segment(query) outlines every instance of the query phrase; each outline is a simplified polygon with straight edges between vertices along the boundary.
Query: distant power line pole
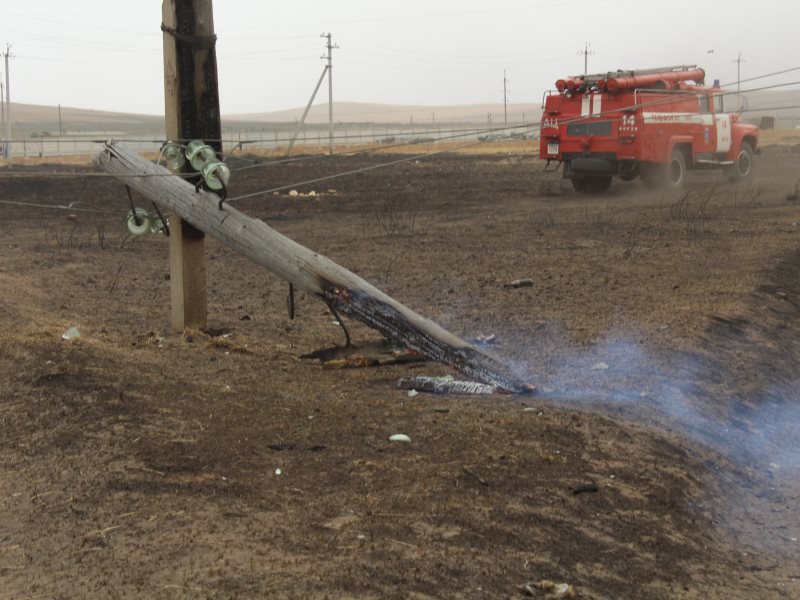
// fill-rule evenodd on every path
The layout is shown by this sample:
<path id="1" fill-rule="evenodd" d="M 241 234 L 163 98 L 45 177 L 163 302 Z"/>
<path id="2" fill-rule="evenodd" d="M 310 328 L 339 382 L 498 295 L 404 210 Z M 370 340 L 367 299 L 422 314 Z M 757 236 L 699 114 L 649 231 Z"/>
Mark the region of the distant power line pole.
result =
<path id="1" fill-rule="evenodd" d="M 741 63 L 745 62 L 742 58 L 742 53 L 740 50 L 737 57 L 733 60 L 737 65 L 737 103 L 741 106 L 740 88 L 741 74 Z"/>
<path id="2" fill-rule="evenodd" d="M 587 41 L 583 50 L 579 50 L 577 54 L 582 54 L 584 57 L 584 75 L 588 74 L 588 55 L 594 55 L 593 51 L 589 49 L 591 44 Z"/>
<path id="3" fill-rule="evenodd" d="M 0 139 L 5 140 L 5 90 L 4 83 L 1 78 L 2 77 L 0 74 Z M 0 157 L 5 158 L 5 145 L 4 142 L 0 148 Z"/>
<path id="4" fill-rule="evenodd" d="M 319 37 L 327 38 L 327 55 L 323 56 L 322 59 L 327 59 L 328 63 L 327 65 L 329 94 L 329 154 L 333 155 L 334 151 L 333 132 L 333 102 L 332 79 L 333 64 L 332 63 L 332 53 L 333 49 L 338 49 L 338 46 L 332 44 L 332 33 L 323 34 Z"/>
<path id="5" fill-rule="evenodd" d="M 504 94 L 504 125 L 507 125 L 507 83 L 506 70 L 504 70 L 503 86 Z"/>
<path id="6" fill-rule="evenodd" d="M 5 68 L 5 90 L 6 108 L 4 116 L 5 120 L 6 142 L 4 146 L 4 157 L 11 162 L 11 138 L 12 134 L 11 129 L 11 104 L 10 87 L 9 64 L 9 58 L 12 56 L 10 52 L 10 45 L 7 44 L 4 54 Z"/>

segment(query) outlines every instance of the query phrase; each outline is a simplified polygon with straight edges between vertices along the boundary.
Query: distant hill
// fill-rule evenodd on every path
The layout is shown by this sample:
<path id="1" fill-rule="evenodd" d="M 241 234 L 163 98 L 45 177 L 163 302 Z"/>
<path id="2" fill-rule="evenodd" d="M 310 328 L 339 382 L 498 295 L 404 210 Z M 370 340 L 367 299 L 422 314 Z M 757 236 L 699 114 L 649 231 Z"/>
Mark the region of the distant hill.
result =
<path id="1" fill-rule="evenodd" d="M 44 135 L 58 135 L 60 128 L 65 136 L 100 134 L 142 134 L 163 135 L 163 116 L 111 112 L 71 107 L 62 107 L 59 121 L 59 107 L 16 103 L 12 103 L 13 128 L 15 137 L 24 137 Z M 340 123 L 436 125 L 458 123 L 469 123 L 502 125 L 504 121 L 503 104 L 487 104 L 456 106 L 406 106 L 343 102 L 334 104 L 334 121 Z M 279 111 L 258 113 L 222 115 L 223 128 L 270 128 L 269 125 L 282 126 L 284 130 L 287 124 L 294 124 L 302 115 L 304 107 Z M 508 122 L 515 123 L 539 121 L 540 107 L 532 104 L 515 104 L 508 107 Z M 306 121 L 310 125 L 326 124 L 328 120 L 328 103 L 312 107 Z"/>
<path id="2" fill-rule="evenodd" d="M 59 126 L 59 107 L 12 103 L 14 137 L 58 136 L 60 126 L 65 136 L 96 135 L 143 135 L 163 137 L 163 115 L 130 114 L 71 107 L 61 107 L 61 120 Z M 504 122 L 504 105 L 497 103 L 447 106 L 425 105 L 397 105 L 351 102 L 334 103 L 334 119 L 336 123 L 385 125 L 397 124 L 425 127 L 453 124 L 468 124 L 502 126 Z M 755 119 L 762 115 L 778 116 L 779 126 L 792 127 L 800 123 L 800 90 L 775 90 L 758 93 L 745 94 L 746 118 Z M 223 115 L 223 130 L 285 130 L 301 118 L 304 106 L 280 111 Z M 539 122 L 541 113 L 540 103 L 515 104 L 507 105 L 508 124 Z M 328 121 L 328 104 L 322 103 L 312 107 L 306 120 L 308 125 L 319 128 Z M 735 96 L 728 96 L 727 107 L 734 111 L 737 104 Z M 774 107 L 799 107 L 791 110 L 773 111 Z"/>
<path id="3" fill-rule="evenodd" d="M 65 135 L 88 134 L 99 132 L 107 133 L 148 130 L 163 131 L 163 116 L 120 113 L 70 107 L 61 107 L 61 126 Z M 12 103 L 12 121 L 15 132 L 35 133 L 48 132 L 55 134 L 59 133 L 59 108 L 55 106 L 48 106 L 16 103 Z"/>

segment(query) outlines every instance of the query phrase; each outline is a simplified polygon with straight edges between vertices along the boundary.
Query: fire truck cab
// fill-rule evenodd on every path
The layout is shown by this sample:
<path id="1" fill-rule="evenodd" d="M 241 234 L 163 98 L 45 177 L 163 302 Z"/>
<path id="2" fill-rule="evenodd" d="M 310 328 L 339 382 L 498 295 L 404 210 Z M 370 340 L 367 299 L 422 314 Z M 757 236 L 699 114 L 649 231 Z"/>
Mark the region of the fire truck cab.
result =
<path id="1" fill-rule="evenodd" d="M 729 180 L 734 181 L 750 177 L 753 166 L 753 156 L 758 150 L 758 127 L 742 122 L 739 115 L 724 111 L 724 91 L 716 87 L 704 87 L 705 72 L 692 64 L 654 69 L 612 72 L 561 79 L 556 82 L 556 90 L 545 94 L 540 136 L 540 159 L 563 166 L 563 177 L 570 179 L 576 192 L 601 193 L 608 189 L 614 176 L 627 181 L 640 177 L 649 185 L 679 188 L 684 185 L 688 169 L 723 169 Z"/>

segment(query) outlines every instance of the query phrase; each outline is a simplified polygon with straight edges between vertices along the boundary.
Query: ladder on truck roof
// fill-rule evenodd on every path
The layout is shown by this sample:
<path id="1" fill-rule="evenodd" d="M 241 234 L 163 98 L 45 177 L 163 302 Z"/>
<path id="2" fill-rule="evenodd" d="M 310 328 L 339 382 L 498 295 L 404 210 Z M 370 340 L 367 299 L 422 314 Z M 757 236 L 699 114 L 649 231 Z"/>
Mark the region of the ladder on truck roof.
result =
<path id="1" fill-rule="evenodd" d="M 698 83 L 703 83 L 705 76 L 704 70 L 693 65 L 676 65 L 674 66 L 633 70 L 620 70 L 597 74 L 581 76 L 557 80 L 555 85 L 559 93 L 582 93 L 593 90 L 606 91 L 613 93 L 625 89 L 632 89 L 646 87 L 669 89 L 676 87 L 682 82 L 692 80 Z"/>
<path id="2" fill-rule="evenodd" d="M 601 80 L 606 80 L 616 77 L 633 77 L 658 73 L 687 71 L 697 68 L 697 65 L 676 65 L 670 66 L 644 69 L 624 70 L 623 69 L 588 75 L 582 75 L 572 76 L 571 78 L 577 80 L 582 80 L 587 84 L 594 84 Z"/>

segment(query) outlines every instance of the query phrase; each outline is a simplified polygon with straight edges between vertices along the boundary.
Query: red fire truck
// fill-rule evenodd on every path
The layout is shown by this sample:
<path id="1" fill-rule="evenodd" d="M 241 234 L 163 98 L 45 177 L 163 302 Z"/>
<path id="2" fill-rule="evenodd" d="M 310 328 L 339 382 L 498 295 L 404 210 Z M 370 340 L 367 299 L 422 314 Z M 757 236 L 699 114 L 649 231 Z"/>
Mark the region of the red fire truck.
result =
<path id="1" fill-rule="evenodd" d="M 750 177 L 758 142 L 758 127 L 743 122 L 738 114 L 726 113 L 723 106 L 725 95 L 719 87 L 704 87 L 705 72 L 692 64 L 654 69 L 612 72 L 561 79 L 556 82 L 556 90 L 546 93 L 540 132 L 540 159 L 563 166 L 563 177 L 570 179 L 576 192 L 601 193 L 607 190 L 615 176 L 627 181 L 640 177 L 649 185 L 679 188 L 684 184 L 688 169 L 724 169 L 730 181 Z"/>

